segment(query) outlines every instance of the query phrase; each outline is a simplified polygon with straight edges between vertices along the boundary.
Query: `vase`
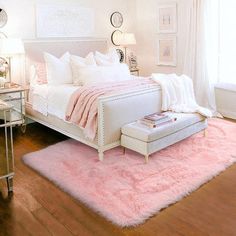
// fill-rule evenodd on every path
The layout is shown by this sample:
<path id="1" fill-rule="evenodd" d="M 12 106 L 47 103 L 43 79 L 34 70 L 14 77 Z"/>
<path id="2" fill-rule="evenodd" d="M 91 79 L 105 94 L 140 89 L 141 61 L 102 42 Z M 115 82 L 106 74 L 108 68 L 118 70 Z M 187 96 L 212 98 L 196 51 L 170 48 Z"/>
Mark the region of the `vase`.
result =
<path id="1" fill-rule="evenodd" d="M 0 90 L 2 87 L 3 89 L 6 82 L 6 78 L 2 77 L 0 77 Z"/>

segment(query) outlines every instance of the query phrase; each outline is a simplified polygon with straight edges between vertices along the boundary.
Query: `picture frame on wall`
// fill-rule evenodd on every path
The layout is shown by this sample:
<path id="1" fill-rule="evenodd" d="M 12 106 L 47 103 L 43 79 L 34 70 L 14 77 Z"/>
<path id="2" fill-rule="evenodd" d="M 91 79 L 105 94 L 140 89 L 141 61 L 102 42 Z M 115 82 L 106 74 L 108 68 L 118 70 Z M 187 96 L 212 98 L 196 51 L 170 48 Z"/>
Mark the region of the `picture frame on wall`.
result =
<path id="1" fill-rule="evenodd" d="M 172 35 L 166 35 L 164 36 L 160 36 L 158 37 L 157 48 L 158 55 L 157 58 L 157 65 L 164 66 L 176 66 L 177 62 L 176 44 L 177 38 L 176 40 L 176 36 Z"/>
<path id="2" fill-rule="evenodd" d="M 67 4 L 36 4 L 36 38 L 65 38 L 88 37 L 93 37 L 95 29 L 95 13 L 94 8 L 82 7 L 78 4 L 71 6 Z"/>
<path id="3" fill-rule="evenodd" d="M 158 18 L 157 25 L 157 29 L 158 33 L 176 33 L 177 31 L 177 6 L 176 2 L 172 3 L 171 3 L 163 5 L 159 5 L 158 8 L 157 16 Z"/>

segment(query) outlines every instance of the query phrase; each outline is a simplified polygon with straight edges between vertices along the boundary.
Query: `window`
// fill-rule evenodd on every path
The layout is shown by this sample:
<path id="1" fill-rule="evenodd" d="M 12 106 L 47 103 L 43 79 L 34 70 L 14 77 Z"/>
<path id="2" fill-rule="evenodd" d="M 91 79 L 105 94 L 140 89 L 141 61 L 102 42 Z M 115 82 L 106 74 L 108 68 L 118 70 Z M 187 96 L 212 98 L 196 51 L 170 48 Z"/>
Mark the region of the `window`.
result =
<path id="1" fill-rule="evenodd" d="M 234 0 L 220 0 L 219 13 L 219 26 L 220 28 L 219 33 L 220 31 L 219 38 L 219 78 L 220 82 L 223 82 L 236 83 L 236 1 Z"/>

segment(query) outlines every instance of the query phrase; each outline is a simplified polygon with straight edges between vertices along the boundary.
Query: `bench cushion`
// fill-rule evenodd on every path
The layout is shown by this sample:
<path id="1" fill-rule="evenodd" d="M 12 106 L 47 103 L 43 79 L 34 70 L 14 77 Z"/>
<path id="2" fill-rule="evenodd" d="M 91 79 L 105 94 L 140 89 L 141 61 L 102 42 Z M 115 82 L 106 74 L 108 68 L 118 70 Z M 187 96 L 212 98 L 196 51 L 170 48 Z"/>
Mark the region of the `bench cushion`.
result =
<path id="1" fill-rule="evenodd" d="M 133 138 L 146 142 L 151 142 L 159 139 L 179 131 L 200 121 L 206 120 L 204 119 L 206 118 L 200 115 L 201 114 L 193 113 L 176 113 L 168 112 L 167 114 L 172 117 L 176 117 L 178 119 L 177 120 L 171 123 L 163 125 L 159 127 L 155 128 L 150 128 L 144 125 L 137 122 L 134 122 L 126 125 L 122 127 L 122 134 L 126 135 Z"/>

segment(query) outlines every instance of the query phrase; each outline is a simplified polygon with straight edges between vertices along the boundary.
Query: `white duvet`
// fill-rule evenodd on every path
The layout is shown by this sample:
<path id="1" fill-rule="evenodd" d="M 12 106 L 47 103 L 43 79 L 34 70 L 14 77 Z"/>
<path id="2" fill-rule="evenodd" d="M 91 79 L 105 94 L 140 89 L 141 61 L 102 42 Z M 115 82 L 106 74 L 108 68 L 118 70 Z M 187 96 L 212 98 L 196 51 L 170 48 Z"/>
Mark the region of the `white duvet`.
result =
<path id="1" fill-rule="evenodd" d="M 75 86 L 71 84 L 55 85 L 50 85 L 45 84 L 41 85 L 35 85 L 32 90 L 32 105 L 33 109 L 41 113 L 46 116 L 49 114 L 53 115 L 63 120 L 65 120 L 65 115 L 68 103 L 70 98 L 74 91 L 78 89 L 79 87 L 80 86 Z"/>
<path id="2" fill-rule="evenodd" d="M 40 85 L 36 84 L 32 86 L 31 85 L 30 96 L 31 97 L 30 101 L 32 104 L 32 108 L 37 111 L 46 116 L 49 114 L 53 115 L 65 121 L 65 117 L 67 106 L 68 103 L 70 98 L 74 91 L 78 89 L 81 86 L 76 86 L 72 84 L 52 85 L 44 84 Z M 131 76 L 132 79 L 137 79 L 137 77 L 132 75 Z M 144 77 L 139 77 L 142 78 Z"/>

